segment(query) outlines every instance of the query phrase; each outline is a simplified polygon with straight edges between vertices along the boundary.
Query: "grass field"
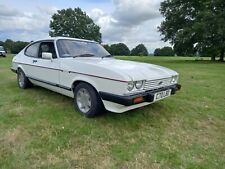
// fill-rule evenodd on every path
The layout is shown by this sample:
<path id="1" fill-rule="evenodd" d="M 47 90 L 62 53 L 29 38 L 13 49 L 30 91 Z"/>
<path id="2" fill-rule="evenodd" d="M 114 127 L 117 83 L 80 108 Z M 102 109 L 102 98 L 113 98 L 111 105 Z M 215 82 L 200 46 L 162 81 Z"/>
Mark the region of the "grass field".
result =
<path id="1" fill-rule="evenodd" d="M 39 87 L 34 87 L 27 90 L 22 90 L 17 87 L 16 79 L 16 75 L 10 71 L 10 67 L 12 56 L 0 59 L 0 169 L 32 169 L 37 168 L 62 169 L 66 168 L 109 169 L 155 169 L 160 168 L 167 169 L 171 168 L 176 169 L 225 169 L 225 64 L 206 61 L 195 61 L 191 58 L 167 57 L 118 57 L 121 59 L 126 59 L 157 64 L 171 68 L 180 73 L 180 82 L 183 88 L 177 95 L 143 108 L 135 110 L 122 114 L 118 114 L 108 113 L 100 117 L 92 119 L 85 118 L 78 113 L 74 111 L 72 99 Z"/>

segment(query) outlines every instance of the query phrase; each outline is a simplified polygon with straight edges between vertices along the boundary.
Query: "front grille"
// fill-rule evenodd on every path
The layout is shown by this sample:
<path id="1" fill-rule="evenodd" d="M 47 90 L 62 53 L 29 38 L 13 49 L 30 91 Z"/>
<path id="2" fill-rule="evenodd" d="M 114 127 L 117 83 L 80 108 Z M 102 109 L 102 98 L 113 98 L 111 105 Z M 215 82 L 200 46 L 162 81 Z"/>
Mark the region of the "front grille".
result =
<path id="1" fill-rule="evenodd" d="M 171 85 L 171 80 L 173 79 L 169 78 L 165 78 L 163 79 L 159 79 L 146 81 L 144 86 L 144 90 L 148 90 L 157 89 L 163 87 L 165 87 Z"/>

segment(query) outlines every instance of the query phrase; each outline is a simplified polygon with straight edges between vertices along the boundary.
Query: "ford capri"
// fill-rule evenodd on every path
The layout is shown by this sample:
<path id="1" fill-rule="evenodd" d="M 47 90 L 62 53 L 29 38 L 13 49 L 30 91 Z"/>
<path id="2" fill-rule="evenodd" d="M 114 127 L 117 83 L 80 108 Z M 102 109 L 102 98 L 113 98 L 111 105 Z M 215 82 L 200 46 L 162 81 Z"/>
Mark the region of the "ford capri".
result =
<path id="1" fill-rule="evenodd" d="M 21 89 L 25 89 L 37 85 L 70 97 L 74 99 L 74 106 L 79 112 L 87 117 L 92 117 L 97 115 L 106 110 L 117 113 L 123 113 L 123 112 L 145 106 L 175 94 L 181 87 L 178 83 L 178 73 L 170 69 L 156 65 L 129 61 L 120 60 L 113 57 L 102 47 L 102 45 L 94 41 L 62 37 L 55 37 L 40 40 L 33 42 L 27 46 L 18 54 L 13 58 L 11 70 L 17 74 L 17 79 L 18 85 Z"/>

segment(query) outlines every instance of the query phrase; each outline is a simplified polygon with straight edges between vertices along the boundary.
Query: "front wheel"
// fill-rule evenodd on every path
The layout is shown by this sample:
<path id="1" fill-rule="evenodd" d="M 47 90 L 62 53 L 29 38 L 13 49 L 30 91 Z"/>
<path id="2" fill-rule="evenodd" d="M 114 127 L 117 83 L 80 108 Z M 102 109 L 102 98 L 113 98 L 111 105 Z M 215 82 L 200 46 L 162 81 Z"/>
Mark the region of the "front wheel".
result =
<path id="1" fill-rule="evenodd" d="M 17 79 L 18 85 L 21 89 L 25 89 L 32 86 L 32 84 L 26 76 L 24 72 L 20 69 L 18 69 L 17 74 Z"/>
<path id="2" fill-rule="evenodd" d="M 75 87 L 74 92 L 74 103 L 75 107 L 79 112 L 87 117 L 93 117 L 102 113 L 103 111 L 104 113 L 104 107 L 100 97 L 99 96 L 93 87 L 88 84 L 84 83 L 80 83 Z"/>

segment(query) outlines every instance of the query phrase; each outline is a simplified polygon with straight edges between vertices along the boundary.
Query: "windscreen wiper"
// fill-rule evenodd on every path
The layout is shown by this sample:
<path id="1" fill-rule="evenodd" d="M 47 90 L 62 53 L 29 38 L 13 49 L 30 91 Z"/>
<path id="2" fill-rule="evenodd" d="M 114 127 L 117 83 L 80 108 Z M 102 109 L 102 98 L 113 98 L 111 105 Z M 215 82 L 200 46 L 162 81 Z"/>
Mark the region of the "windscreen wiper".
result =
<path id="1" fill-rule="evenodd" d="M 108 55 L 100 57 L 103 59 L 104 58 L 108 58 L 113 56 L 111 55 Z"/>
<path id="2" fill-rule="evenodd" d="M 82 54 L 73 56 L 73 58 L 80 57 L 91 57 L 96 56 L 94 54 L 90 54 L 86 53 L 88 54 Z"/>

